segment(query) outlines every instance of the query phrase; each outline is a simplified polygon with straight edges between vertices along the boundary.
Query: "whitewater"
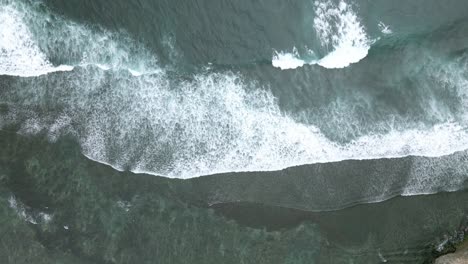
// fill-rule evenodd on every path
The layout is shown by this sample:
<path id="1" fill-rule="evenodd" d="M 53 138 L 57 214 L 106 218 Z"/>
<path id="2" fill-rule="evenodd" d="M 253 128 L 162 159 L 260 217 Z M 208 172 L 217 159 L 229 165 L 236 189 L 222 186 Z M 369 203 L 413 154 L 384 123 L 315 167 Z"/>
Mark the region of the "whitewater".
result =
<path id="1" fill-rule="evenodd" d="M 20 76 L 9 89 L 3 89 L 0 103 L 11 105 L 21 101 L 27 105 L 42 105 L 46 100 L 52 102 L 51 106 L 64 110 L 51 116 L 20 108 L 21 104 L 11 107 L 11 111 L 0 116 L 0 128 L 20 123 L 19 133 L 29 135 L 46 132 L 52 142 L 62 135 L 71 134 L 81 143 L 83 154 L 92 159 L 112 166 L 117 169 L 148 173 L 173 178 L 188 178 L 227 172 L 254 171 L 272 171 L 305 164 L 322 163 L 352 159 L 375 159 L 415 155 L 431 157 L 441 156 L 468 149 L 468 137 L 466 124 L 455 119 L 425 127 L 402 130 L 396 128 L 384 134 L 364 134 L 347 142 L 335 142 L 327 137 L 315 125 L 299 122 L 293 113 L 286 112 L 280 108 L 275 97 L 268 88 L 246 79 L 237 72 L 205 70 L 182 79 L 174 79 L 171 67 L 161 66 L 155 56 L 123 32 L 111 32 L 98 28 L 93 28 L 46 13 L 42 13 L 25 4 L 9 3 L 0 7 L 0 21 L 9 25 L 0 29 L 1 40 L 0 76 Z M 324 44 L 332 46 L 334 51 L 315 63 L 328 68 L 344 67 L 363 58 L 367 52 L 370 42 L 351 7 L 343 1 L 337 6 L 324 2 L 317 2 L 317 17 L 314 22 Z M 457 80 L 456 89 L 461 96 L 466 95 L 466 80 L 463 74 L 464 68 L 453 67 Z M 59 53 L 63 50 L 75 54 L 74 58 L 55 64 L 49 59 L 50 53 Z M 278 57 L 287 57 L 288 69 L 305 65 L 298 56 L 278 53 Z M 336 18 L 337 25 L 329 25 L 329 17 Z M 344 61 L 336 61 L 343 53 L 349 54 Z M 338 28 L 338 34 L 333 34 L 331 28 Z M 45 38 L 49 34 L 54 35 L 56 39 Z M 48 21 L 49 27 L 42 21 Z M 455 78 L 446 78 L 452 82 Z"/>
<path id="2" fill-rule="evenodd" d="M 274 50 L 274 55 L 272 61 L 272 65 L 283 70 L 294 69 L 301 67 L 306 64 L 311 65 L 315 64 L 329 69 L 344 68 L 365 58 L 372 44 L 375 40 L 369 38 L 363 25 L 362 25 L 358 16 L 351 5 L 342 0 L 337 4 L 327 0 L 314 2 L 315 8 L 315 17 L 313 21 L 313 26 L 323 48 L 327 50 L 327 54 L 319 59 L 302 59 L 295 46 L 292 52 L 282 51 L 278 52 Z M 382 31 L 386 34 L 391 34 L 391 29 L 387 26 L 381 23 Z M 308 52 L 314 54 L 313 50 Z"/>

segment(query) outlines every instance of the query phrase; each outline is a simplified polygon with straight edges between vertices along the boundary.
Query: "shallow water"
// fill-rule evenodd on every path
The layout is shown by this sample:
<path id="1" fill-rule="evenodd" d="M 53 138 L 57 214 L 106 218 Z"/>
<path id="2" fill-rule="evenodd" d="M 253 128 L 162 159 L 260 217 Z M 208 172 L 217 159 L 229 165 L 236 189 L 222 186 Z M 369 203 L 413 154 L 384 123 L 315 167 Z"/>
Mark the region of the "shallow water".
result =
<path id="1" fill-rule="evenodd" d="M 1 132 L 1 199 L 3 226 L 5 235 L 2 239 L 9 250 L 0 252 L 0 256 L 29 259 L 34 263 L 49 263 L 53 260 L 61 260 L 67 263 L 120 263 L 161 261 L 168 262 L 189 261 L 195 263 L 303 263 L 377 263 L 385 259 L 390 263 L 423 263 L 437 253 L 436 249 L 465 225 L 468 193 L 464 191 L 417 196 L 402 196 L 378 203 L 363 204 L 342 209 L 321 211 L 309 203 L 314 193 L 308 188 L 299 189 L 300 180 L 293 180 L 288 184 L 278 175 L 257 175 L 252 182 L 245 181 L 252 175 L 226 175 L 187 180 L 179 180 L 117 171 L 107 166 L 91 161 L 80 154 L 79 146 L 71 138 L 63 138 L 52 144 L 45 139 L 19 136 L 14 133 Z M 263 188 L 255 184 L 261 180 Z M 309 178 L 321 175 L 310 174 Z"/>

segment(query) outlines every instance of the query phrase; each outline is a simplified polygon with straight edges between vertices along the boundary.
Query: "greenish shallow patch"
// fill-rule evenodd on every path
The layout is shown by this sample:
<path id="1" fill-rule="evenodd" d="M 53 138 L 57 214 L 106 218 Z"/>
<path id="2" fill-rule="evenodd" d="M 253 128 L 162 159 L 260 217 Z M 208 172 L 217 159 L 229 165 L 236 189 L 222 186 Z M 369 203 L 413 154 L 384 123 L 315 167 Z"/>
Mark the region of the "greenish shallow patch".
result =
<path id="1" fill-rule="evenodd" d="M 65 251 L 50 250 L 45 247 L 41 242 L 38 231 L 49 228 L 49 225 L 35 226 L 28 222 L 10 207 L 9 202 L 10 197 L 6 196 L 10 192 L 2 186 L 0 189 L 0 232 L 1 236 L 0 241 L 0 260 L 4 263 L 11 263 L 20 264 L 24 263 L 45 264 L 57 263 L 70 264 L 82 264 L 90 262 L 78 259 L 69 252 Z"/>
<path id="2" fill-rule="evenodd" d="M 421 263 L 432 257 L 432 249 L 458 228 L 460 221 L 467 212 L 468 191 L 422 196 L 400 197 L 376 204 L 364 204 L 330 212 L 311 212 L 274 206 L 276 200 L 264 198 L 266 190 L 256 196 L 252 194 L 248 200 L 259 203 L 243 203 L 232 201 L 212 204 L 214 190 L 223 183 L 246 185 L 247 174 L 237 180 L 236 176 L 213 176 L 205 179 L 179 180 L 116 171 L 109 167 L 86 159 L 73 140 L 64 137 L 52 144 L 40 136 L 26 137 L 14 133 L 0 132 L 0 203 L 2 226 L 0 257 L 13 263 L 309 263 L 375 263 L 386 260 L 390 263 Z M 264 177 L 264 186 L 276 186 L 279 177 Z M 224 190 L 227 198 L 243 194 L 236 188 Z M 295 199 L 308 194 L 289 188 L 292 194 L 286 196 Z"/>
<path id="3" fill-rule="evenodd" d="M 1 162 L 3 187 L 2 218 L 9 224 L 1 226 L 15 233 L 1 238 L 2 243 L 10 242 L 9 248 L 0 253 L 13 259 L 13 263 L 50 263 L 51 259 L 59 261 L 49 255 L 64 252 L 72 255 L 84 263 L 188 263 L 301 263 L 316 258 L 320 244 L 320 237 L 314 224 L 306 223 L 287 230 L 269 232 L 264 229 L 255 229 L 241 226 L 214 213 L 214 210 L 195 206 L 181 200 L 167 181 L 154 177 L 148 177 L 116 172 L 106 166 L 82 159 L 76 159 L 80 154 L 73 144 L 64 140 L 54 145 L 13 136 L 2 135 L 2 151 Z M 28 223 L 25 218 L 8 208 L 7 203 L 13 197 L 22 206 L 27 217 L 34 219 L 38 224 Z M 51 220 L 46 223 L 39 221 L 40 212 L 51 215 Z M 11 251 L 16 245 L 20 248 Z"/>

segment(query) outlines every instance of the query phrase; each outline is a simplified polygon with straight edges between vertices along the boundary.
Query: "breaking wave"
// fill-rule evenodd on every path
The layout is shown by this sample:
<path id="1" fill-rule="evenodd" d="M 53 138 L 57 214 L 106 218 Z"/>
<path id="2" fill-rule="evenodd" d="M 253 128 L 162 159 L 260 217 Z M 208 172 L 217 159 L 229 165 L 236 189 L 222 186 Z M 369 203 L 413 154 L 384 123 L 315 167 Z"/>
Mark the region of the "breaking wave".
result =
<path id="1" fill-rule="evenodd" d="M 124 34 L 84 26 L 47 13 L 41 13 L 11 4 L 1 8 L 0 18 L 12 25 L 7 29 L 1 28 L 0 32 L 21 44 L 14 48 L 2 38 L 2 58 L 11 64 L 1 69 L 3 75 L 37 76 L 33 78 L 9 78 L 7 87 L 1 91 L 0 103 L 11 106 L 9 113 L 0 115 L 0 127 L 20 123 L 19 133 L 30 134 L 46 131 L 51 141 L 63 134 L 74 134 L 78 139 L 85 155 L 94 160 L 109 164 L 116 168 L 177 178 L 187 178 L 225 172 L 278 170 L 297 165 L 353 159 L 371 159 L 387 157 L 401 157 L 410 155 L 439 156 L 468 149 L 467 127 L 453 119 L 427 127 L 402 130 L 395 129 L 383 134 L 362 135 L 348 142 L 340 143 L 329 139 L 316 126 L 299 122 L 292 115 L 281 110 L 275 97 L 268 89 L 232 71 L 204 71 L 188 76 L 182 76 L 157 64 L 157 59 L 143 47 Z M 328 25 L 317 21 L 324 42 L 336 47 L 360 48 L 368 39 L 363 36 L 356 39 L 355 34 L 364 32 L 360 25 L 346 25 L 358 21 L 348 5 L 342 2 L 339 6 L 332 8 L 323 3 L 317 7 L 326 14 L 340 18 L 335 26 L 342 30 L 338 38 L 331 34 Z M 462 97 L 465 90 L 463 69 L 458 69 L 458 83 L 454 85 Z M 27 110 L 44 104 L 59 114 L 50 115 L 46 112 Z M 24 63 L 13 56 L 34 58 L 34 63 Z M 288 58 L 292 66 L 300 64 L 297 55 Z M 68 72 L 60 72 L 64 65 L 76 65 Z M 448 83 L 457 79 L 446 77 Z"/>
<path id="2" fill-rule="evenodd" d="M 359 18 L 351 5 L 342 0 L 337 5 L 330 0 L 315 1 L 315 9 L 314 28 L 318 38 L 323 48 L 327 50 L 327 54 L 320 59 L 308 60 L 301 59 L 296 50 L 291 53 L 285 52 L 277 52 L 273 57 L 272 66 L 282 69 L 293 69 L 301 67 L 305 64 L 313 65 L 316 64 L 329 69 L 339 68 L 343 68 L 358 62 L 367 56 L 368 52 L 373 41 L 368 36 L 364 27 L 361 23 Z M 390 33 L 389 27 L 384 25 L 383 31 Z"/>

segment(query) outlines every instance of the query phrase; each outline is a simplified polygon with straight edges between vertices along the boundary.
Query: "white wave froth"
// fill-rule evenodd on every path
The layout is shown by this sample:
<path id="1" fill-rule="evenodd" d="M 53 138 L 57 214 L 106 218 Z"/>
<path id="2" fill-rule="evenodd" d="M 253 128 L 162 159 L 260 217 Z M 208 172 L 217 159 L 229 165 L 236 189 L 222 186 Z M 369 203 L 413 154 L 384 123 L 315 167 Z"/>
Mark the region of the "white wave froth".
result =
<path id="1" fill-rule="evenodd" d="M 294 48 L 292 53 L 282 52 L 276 52 L 276 50 L 272 60 L 272 65 L 283 70 L 288 69 L 295 69 L 302 66 L 307 63 L 299 57 L 301 56 L 298 53 L 296 48 Z"/>
<path id="2" fill-rule="evenodd" d="M 0 6 L 0 75 L 8 75 L 26 77 L 36 76 L 58 71 L 70 71 L 74 67 L 66 65 L 55 66 L 50 63 L 43 52 L 37 46 L 27 25 L 23 22 L 21 14 L 15 9 L 10 6 Z"/>
<path id="3" fill-rule="evenodd" d="M 108 38 L 104 31 L 102 38 L 109 42 L 103 48 L 86 50 L 96 67 L 87 64 L 78 70 L 67 73 L 65 77 L 60 74 L 23 81 L 8 94 L 2 90 L 2 101 L 13 97 L 11 104 L 26 97 L 30 105 L 42 105 L 45 99 L 51 108 L 66 109 L 54 120 L 48 121 L 37 114 L 24 121 L 20 132 L 31 133 L 48 132 L 50 141 L 56 141 L 61 134 L 71 131 L 77 136 L 85 155 L 94 160 L 111 165 L 115 168 L 149 173 L 176 178 L 186 178 L 226 172 L 278 170 L 297 165 L 353 159 L 372 159 L 388 157 L 401 157 L 410 155 L 435 156 L 450 154 L 456 151 L 468 149 L 468 136 L 466 127 L 456 122 L 447 122 L 428 128 L 404 130 L 396 130 L 383 134 L 361 136 L 346 144 L 340 144 L 329 139 L 316 127 L 298 122 L 291 116 L 281 111 L 276 99 L 268 89 L 247 81 L 237 74 L 230 72 L 206 72 L 178 80 L 163 69 L 157 68 L 152 75 L 139 75 L 149 71 L 143 66 L 132 75 L 109 69 L 108 65 L 125 65 L 131 61 L 142 61 L 141 65 L 155 65 L 152 57 L 142 56 L 144 49 L 131 42 L 132 49 L 143 51 L 136 54 L 135 60 L 119 41 L 129 44 L 125 37 Z M 117 64 L 100 63 L 98 54 L 119 54 Z M 75 28 L 80 36 L 97 37 L 97 33 L 78 27 L 71 27 L 68 37 Z M 466 97 L 466 83 L 456 82 L 451 87 Z M 452 82 L 458 78 L 464 79 L 462 70 L 457 76 L 454 69 L 448 72 L 455 76 L 446 79 Z M 15 121 L 14 113 L 0 121 L 0 125 Z M 76 48 L 81 51 L 86 47 L 70 45 L 66 49 Z M 425 187 L 417 187 L 416 192 L 424 192 Z M 24 30 L 25 40 L 29 35 Z"/>
<path id="4" fill-rule="evenodd" d="M 96 66 L 103 70 L 126 70 L 135 76 L 155 73 L 150 64 L 132 60 L 136 57 L 147 57 L 152 62 L 157 60 L 146 50 L 138 49 L 146 54 L 136 54 L 132 50 L 133 41 L 125 33 L 118 34 L 112 33 L 102 29 L 96 30 L 74 22 L 66 20 L 59 16 L 53 15 L 45 8 L 41 9 L 34 5 L 30 6 L 23 2 L 9 1 L 5 0 L 0 6 L 0 75 L 27 77 L 39 76 L 54 72 L 71 71 L 76 67 L 86 67 L 90 65 Z M 57 66 L 52 64 L 49 57 L 55 57 L 67 62 Z M 119 42 L 115 42 L 115 38 L 119 38 Z M 41 1 L 36 4 L 42 5 Z"/>
<path id="5" fill-rule="evenodd" d="M 227 172 L 280 170 L 292 166 L 355 159 L 373 159 L 415 155 L 436 157 L 468 149 L 468 134 L 466 128 L 455 122 L 443 123 L 427 129 L 394 130 L 388 133 L 362 136 L 346 144 L 341 144 L 326 138 L 320 130 L 313 126 L 300 123 L 281 111 L 274 96 L 267 90 L 252 86 L 234 73 L 207 73 L 196 75 L 193 79 L 174 83 L 165 72 L 137 77 L 129 75 L 114 76 L 110 79 L 103 71 L 91 71 L 73 72 L 69 79 L 72 92 L 62 99 L 66 104 L 69 116 L 62 116 L 45 127 L 54 141 L 61 131 L 71 131 L 65 126 L 72 125 L 80 141 L 84 154 L 90 158 L 123 170 L 129 169 L 135 172 L 142 172 L 176 178 L 186 178 Z M 36 118 L 32 121 L 24 122 L 25 128 L 36 133 L 41 121 Z M 42 91 L 36 90 L 31 94 L 31 88 L 25 96 L 29 98 Z M 102 89 L 109 81 L 112 89 Z M 101 94 L 98 98 L 90 95 Z M 47 86 L 44 82 L 37 86 Z M 81 113 L 91 113 L 84 117 Z"/>
<path id="6" fill-rule="evenodd" d="M 361 24 L 357 14 L 353 11 L 352 6 L 342 0 L 336 5 L 329 1 L 319 1 L 315 3 L 315 9 L 316 15 L 314 19 L 314 27 L 321 42 L 324 47 L 331 47 L 332 51 L 318 62 L 319 65 L 328 68 L 343 68 L 357 62 L 366 57 L 371 43 L 366 33 L 365 29 Z"/>
<path id="7" fill-rule="evenodd" d="M 294 69 L 307 64 L 311 65 L 316 64 L 329 69 L 339 68 L 343 68 L 358 62 L 367 56 L 369 50 L 372 42 L 367 35 L 365 28 L 361 24 L 360 20 L 349 4 L 342 0 L 338 5 L 329 0 L 315 2 L 315 9 L 314 28 L 320 41 L 322 46 L 330 52 L 322 58 L 318 60 L 309 61 L 301 59 L 297 54 L 281 52 L 274 57 L 272 62 L 273 66 L 283 69 Z"/>

